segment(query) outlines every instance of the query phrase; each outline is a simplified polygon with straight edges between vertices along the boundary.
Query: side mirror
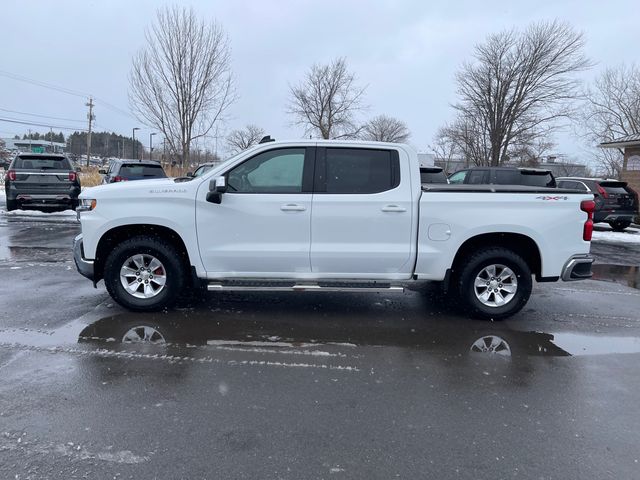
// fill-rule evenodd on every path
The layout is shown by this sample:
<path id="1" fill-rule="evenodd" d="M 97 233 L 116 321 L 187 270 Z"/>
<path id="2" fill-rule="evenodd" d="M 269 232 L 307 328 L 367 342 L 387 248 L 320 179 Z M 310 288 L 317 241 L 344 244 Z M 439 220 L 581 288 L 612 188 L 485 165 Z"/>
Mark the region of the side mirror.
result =
<path id="1" fill-rule="evenodd" d="M 99 168 L 98 173 L 102 175 L 106 175 L 107 173 L 105 169 L 100 169 Z"/>
<path id="2" fill-rule="evenodd" d="M 209 187 L 209 191 L 206 197 L 207 202 L 218 204 L 222 203 L 221 202 L 222 196 L 227 190 L 226 178 L 222 176 L 214 179 L 210 181 Z"/>
<path id="3" fill-rule="evenodd" d="M 186 175 L 186 177 L 192 177 L 194 176 L 193 172 L 187 172 Z"/>

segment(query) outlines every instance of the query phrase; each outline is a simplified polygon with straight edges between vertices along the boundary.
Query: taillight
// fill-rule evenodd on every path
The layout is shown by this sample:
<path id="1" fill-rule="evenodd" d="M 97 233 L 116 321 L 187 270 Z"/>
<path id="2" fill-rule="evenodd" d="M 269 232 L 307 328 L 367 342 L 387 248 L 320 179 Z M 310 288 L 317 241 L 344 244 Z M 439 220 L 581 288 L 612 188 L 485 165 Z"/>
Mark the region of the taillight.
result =
<path id="1" fill-rule="evenodd" d="M 597 187 L 598 193 L 604 198 L 608 198 L 609 196 L 607 191 L 602 187 L 598 184 Z"/>
<path id="2" fill-rule="evenodd" d="M 16 171 L 12 170 L 9 170 L 6 175 L 7 179 L 11 181 L 15 181 L 17 177 Z"/>
<path id="3" fill-rule="evenodd" d="M 113 182 L 116 182 L 127 181 L 127 178 L 119 176 L 115 176 L 113 179 Z"/>
<path id="4" fill-rule="evenodd" d="M 70 182 L 75 182 L 77 178 L 77 173 L 75 172 L 69 172 L 68 178 Z"/>
<path id="5" fill-rule="evenodd" d="M 581 210 L 587 213 L 588 217 L 584 225 L 583 232 L 583 241 L 591 241 L 592 237 L 593 229 L 593 215 L 595 208 L 595 202 L 592 200 L 583 200 L 580 205 Z"/>

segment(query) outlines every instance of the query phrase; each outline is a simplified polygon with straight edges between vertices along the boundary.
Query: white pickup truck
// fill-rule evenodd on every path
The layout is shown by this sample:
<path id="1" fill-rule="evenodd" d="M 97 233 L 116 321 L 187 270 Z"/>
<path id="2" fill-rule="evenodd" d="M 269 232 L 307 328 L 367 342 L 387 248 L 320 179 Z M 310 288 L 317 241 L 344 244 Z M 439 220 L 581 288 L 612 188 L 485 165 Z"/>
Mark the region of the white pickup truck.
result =
<path id="1" fill-rule="evenodd" d="M 408 145 L 371 142 L 302 140 L 291 142 L 265 142 L 241 153 L 200 176 L 127 182 L 90 188 L 81 193 L 78 213 L 83 232 L 74 240 L 74 257 L 79 272 L 95 282 L 104 279 L 107 290 L 118 303 L 131 310 L 144 311 L 169 307 L 185 288 L 206 288 L 211 291 L 240 290 L 303 291 L 398 291 L 419 281 L 440 281 L 474 317 L 501 319 L 518 312 L 529 300 L 534 276 L 538 282 L 590 278 L 592 259 L 589 254 L 594 204 L 592 195 L 570 190 L 518 186 L 421 184 L 417 153 Z"/>

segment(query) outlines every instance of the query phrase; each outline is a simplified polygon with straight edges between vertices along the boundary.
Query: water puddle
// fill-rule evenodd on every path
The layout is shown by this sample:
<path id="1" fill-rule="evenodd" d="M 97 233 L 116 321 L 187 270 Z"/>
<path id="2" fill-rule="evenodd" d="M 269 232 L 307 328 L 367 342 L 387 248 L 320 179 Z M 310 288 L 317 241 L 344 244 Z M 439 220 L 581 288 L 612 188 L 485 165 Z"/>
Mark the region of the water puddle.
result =
<path id="1" fill-rule="evenodd" d="M 605 264 L 594 264 L 592 267 L 593 275 L 592 280 L 598 280 L 619 283 L 633 288 L 640 289 L 640 268 L 636 266 L 617 265 Z"/>
<path id="2" fill-rule="evenodd" d="M 467 321 L 445 321 L 417 322 L 411 325 L 383 324 L 376 322 L 347 326 L 331 322 L 315 323 L 311 319 L 295 321 L 270 318 L 255 322 L 246 322 L 221 317 L 205 319 L 196 314 L 186 317 L 175 314 L 133 314 L 125 313 L 106 317 L 94 322 L 78 320 L 52 331 L 21 328 L 0 330 L 0 345 L 10 345 L 43 348 L 72 347 L 78 343 L 90 348 L 113 350 L 121 347 L 145 349 L 151 347 L 159 350 L 190 352 L 231 352 L 241 356 L 252 354 L 279 354 L 334 357 L 344 357 L 346 352 L 356 353 L 360 347 L 396 347 L 448 356 L 480 355 L 496 357 L 552 357 L 615 354 L 640 353 L 640 338 L 602 335 L 590 335 L 568 332 L 553 333 L 513 330 L 506 326 Z"/>

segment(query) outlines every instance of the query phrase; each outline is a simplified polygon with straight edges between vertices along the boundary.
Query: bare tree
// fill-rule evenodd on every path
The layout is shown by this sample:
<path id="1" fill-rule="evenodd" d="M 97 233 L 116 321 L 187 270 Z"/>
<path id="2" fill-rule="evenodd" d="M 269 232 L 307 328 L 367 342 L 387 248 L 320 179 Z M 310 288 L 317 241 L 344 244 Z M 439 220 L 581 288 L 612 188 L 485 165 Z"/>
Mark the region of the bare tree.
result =
<path id="1" fill-rule="evenodd" d="M 258 143 L 265 135 L 265 131 L 261 128 L 255 125 L 250 124 L 245 126 L 244 128 L 231 131 L 226 138 L 226 143 L 229 153 L 234 154 L 238 153 Z"/>
<path id="2" fill-rule="evenodd" d="M 367 122 L 362 128 L 359 137 L 363 140 L 379 141 L 383 142 L 400 143 L 406 142 L 410 136 L 410 132 L 406 124 L 401 120 L 385 115 L 378 115 Z"/>
<path id="3" fill-rule="evenodd" d="M 433 144 L 429 146 L 435 157 L 435 161 L 440 163 L 446 174 L 452 173 L 451 168 L 452 162 L 458 158 L 462 158 L 462 154 L 457 144 L 449 135 L 448 126 L 439 128 L 434 138 Z"/>
<path id="4" fill-rule="evenodd" d="M 613 140 L 619 137 L 640 133 L 640 68 L 634 64 L 627 66 L 623 64 L 617 67 L 607 69 L 598 76 L 592 86 L 586 92 L 586 101 L 580 120 L 580 127 L 591 145 Z M 618 178 L 623 168 L 624 156 L 621 149 L 602 149 L 598 148 L 594 154 L 602 173 L 608 176 Z"/>
<path id="5" fill-rule="evenodd" d="M 361 101 L 367 87 L 360 87 L 355 84 L 355 76 L 348 71 L 345 58 L 339 58 L 326 65 L 313 65 L 299 85 L 290 87 L 290 101 L 287 112 L 294 116 L 296 124 L 304 126 L 306 133 L 317 133 L 324 139 L 337 138 L 348 138 L 357 136 L 361 129 L 356 126 L 354 117 L 357 112 L 365 109 Z"/>
<path id="6" fill-rule="evenodd" d="M 176 7 L 167 8 L 157 10 L 155 22 L 145 35 L 147 45 L 134 56 L 130 78 L 130 102 L 137 117 L 146 124 L 162 132 L 166 140 L 170 154 L 177 156 L 181 162 L 188 162 L 192 142 L 207 135 L 235 99 L 230 63 L 230 49 L 227 37 L 219 23 L 200 21 L 192 9 Z"/>
<path id="7" fill-rule="evenodd" d="M 473 61 L 465 63 L 456 76 L 460 101 L 455 107 L 463 118 L 462 126 L 468 126 L 469 119 L 473 119 L 474 128 L 479 126 L 483 137 L 476 142 L 482 149 L 473 161 L 498 166 L 509 156 L 509 149 L 518 138 L 532 140 L 542 138 L 558 127 L 558 120 L 569 115 L 574 100 L 579 96 L 579 84 L 574 74 L 590 67 L 590 63 L 583 54 L 584 42 L 583 35 L 574 31 L 568 24 L 554 21 L 535 23 L 522 32 L 511 30 L 489 36 L 485 43 L 476 46 Z"/>
<path id="8" fill-rule="evenodd" d="M 465 165 L 486 166 L 490 164 L 487 155 L 489 140 L 486 126 L 480 117 L 468 115 L 461 113 L 457 117 L 453 123 L 446 125 L 439 130 L 436 136 L 436 143 L 444 144 L 446 148 L 450 150 L 465 161 Z"/>

